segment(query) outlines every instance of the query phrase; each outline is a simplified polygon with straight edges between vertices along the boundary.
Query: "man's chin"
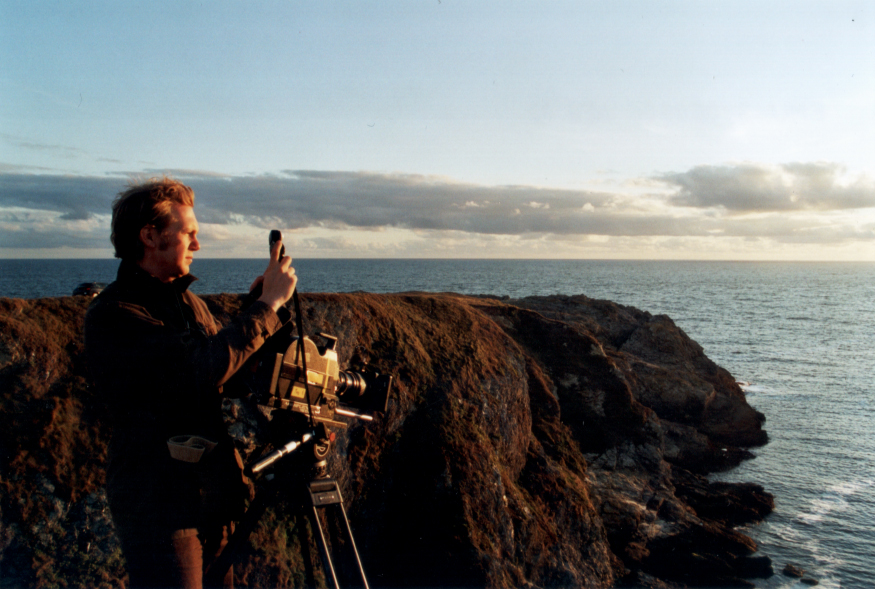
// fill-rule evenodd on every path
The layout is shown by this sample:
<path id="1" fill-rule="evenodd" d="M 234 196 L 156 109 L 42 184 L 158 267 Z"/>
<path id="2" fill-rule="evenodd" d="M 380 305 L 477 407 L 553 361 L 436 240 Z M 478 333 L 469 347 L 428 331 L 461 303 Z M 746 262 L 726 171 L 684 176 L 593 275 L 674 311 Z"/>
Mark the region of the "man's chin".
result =
<path id="1" fill-rule="evenodd" d="M 173 279 L 177 279 L 185 276 L 189 274 L 190 272 L 190 267 L 191 266 L 187 265 L 178 268 Z"/>

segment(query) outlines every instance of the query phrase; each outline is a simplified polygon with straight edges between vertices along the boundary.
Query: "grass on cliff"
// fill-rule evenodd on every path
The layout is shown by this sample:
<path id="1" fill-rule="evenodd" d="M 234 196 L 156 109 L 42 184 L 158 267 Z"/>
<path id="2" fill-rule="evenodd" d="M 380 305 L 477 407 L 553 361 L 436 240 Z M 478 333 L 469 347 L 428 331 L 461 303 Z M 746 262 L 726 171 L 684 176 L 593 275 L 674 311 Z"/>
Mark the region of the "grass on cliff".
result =
<path id="1" fill-rule="evenodd" d="M 0 424 L 0 506 L 5 533 L 0 541 L 4 586 L 60 587 L 73 585 L 114 586 L 123 573 L 121 557 L 116 544 L 104 541 L 107 531 L 99 528 L 102 499 L 108 434 L 102 409 L 85 379 L 82 334 L 84 311 L 91 299 L 67 297 L 35 300 L 0 299 Z"/>

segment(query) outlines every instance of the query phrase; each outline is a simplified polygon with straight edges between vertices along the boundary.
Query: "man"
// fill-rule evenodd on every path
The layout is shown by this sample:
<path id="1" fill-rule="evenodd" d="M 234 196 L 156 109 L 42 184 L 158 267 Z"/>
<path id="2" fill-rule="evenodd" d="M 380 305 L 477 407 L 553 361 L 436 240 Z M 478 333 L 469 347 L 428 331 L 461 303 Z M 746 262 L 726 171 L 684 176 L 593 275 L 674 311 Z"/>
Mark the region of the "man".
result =
<path id="1" fill-rule="evenodd" d="M 113 205 L 112 236 L 116 257 L 122 258 L 117 279 L 99 295 L 86 313 L 85 344 L 88 364 L 98 391 L 108 402 L 113 426 L 107 473 L 109 506 L 122 544 L 132 587 L 202 587 L 204 563 L 222 550 L 233 520 L 240 515 L 249 490 L 242 473 L 242 464 L 223 423 L 220 397 L 223 385 L 283 323 L 278 311 L 288 320 L 289 313 L 282 307 L 294 293 L 297 279 L 289 257 L 280 257 L 281 242 L 273 245 L 267 271 L 252 284 L 261 288 L 260 298 L 222 329 L 201 299 L 186 289 L 196 279 L 188 272 L 195 252 L 200 249 L 192 189 L 166 177 L 136 185 L 119 194 Z M 224 584 L 233 584 L 232 574 L 229 570 Z"/>

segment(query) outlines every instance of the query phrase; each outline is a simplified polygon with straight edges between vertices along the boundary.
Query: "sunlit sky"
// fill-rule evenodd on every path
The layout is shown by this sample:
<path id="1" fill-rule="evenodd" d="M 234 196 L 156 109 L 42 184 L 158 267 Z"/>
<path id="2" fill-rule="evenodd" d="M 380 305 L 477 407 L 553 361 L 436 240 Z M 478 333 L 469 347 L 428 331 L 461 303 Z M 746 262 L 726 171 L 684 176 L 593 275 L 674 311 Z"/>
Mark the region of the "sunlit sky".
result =
<path id="1" fill-rule="evenodd" d="M 706 2 L 543 2 L 432 0 L 222 2 L 0 1 L 0 258 L 112 257 L 109 229 L 111 199 L 131 181 L 168 174 L 194 187 L 204 257 L 263 257 L 269 228 L 283 229 L 289 251 L 299 257 L 616 258 L 770 260 L 875 260 L 875 2 L 866 1 Z"/>

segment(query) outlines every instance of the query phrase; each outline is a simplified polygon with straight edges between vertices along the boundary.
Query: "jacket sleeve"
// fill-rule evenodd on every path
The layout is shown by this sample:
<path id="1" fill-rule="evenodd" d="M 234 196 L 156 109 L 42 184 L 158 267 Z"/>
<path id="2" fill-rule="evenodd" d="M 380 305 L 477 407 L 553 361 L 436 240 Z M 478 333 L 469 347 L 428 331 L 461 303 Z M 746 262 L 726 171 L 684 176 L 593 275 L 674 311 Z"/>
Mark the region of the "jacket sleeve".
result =
<path id="1" fill-rule="evenodd" d="M 192 394 L 221 387 L 282 325 L 280 318 L 267 304 L 257 302 L 241 313 L 221 330 L 203 302 L 192 294 L 186 301 L 192 308 L 202 329 L 182 332 L 167 325 L 142 306 L 117 300 L 96 301 L 87 313 L 85 328 L 86 353 L 93 377 L 100 387 L 113 391 L 141 390 L 145 394 L 171 395 L 175 396 Z"/>
<path id="2" fill-rule="evenodd" d="M 212 326 L 216 331 L 214 335 L 207 330 L 206 345 L 201 341 L 188 342 L 182 354 L 191 358 L 190 365 L 195 371 L 195 377 L 201 382 L 213 386 L 223 386 L 243 365 L 283 324 L 279 316 L 265 303 L 257 301 L 243 311 L 224 328 L 217 322 L 201 298 L 186 292 L 188 302 L 195 312 L 199 324 Z"/>

